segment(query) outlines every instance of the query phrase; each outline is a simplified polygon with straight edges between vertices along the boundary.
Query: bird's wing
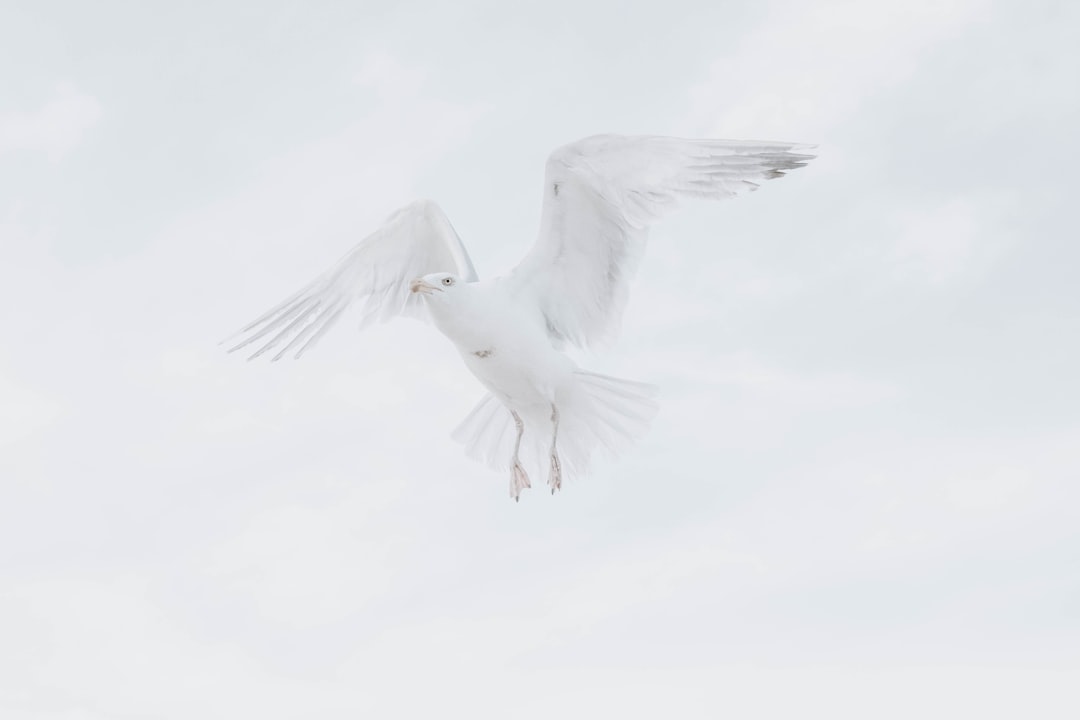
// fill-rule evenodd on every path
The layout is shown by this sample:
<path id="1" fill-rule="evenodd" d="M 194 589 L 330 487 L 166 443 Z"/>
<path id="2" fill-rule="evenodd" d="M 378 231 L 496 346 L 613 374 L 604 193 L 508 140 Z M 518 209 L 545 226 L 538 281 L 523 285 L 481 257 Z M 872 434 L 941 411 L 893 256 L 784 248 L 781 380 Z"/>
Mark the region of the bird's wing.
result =
<path id="1" fill-rule="evenodd" d="M 786 171 L 804 166 L 814 156 L 797 152 L 813 146 L 767 141 L 693 140 L 665 137 L 596 135 L 556 149 L 547 160 L 540 233 L 535 244 L 512 275 L 533 292 L 554 342 L 568 341 L 582 347 L 611 339 L 618 329 L 628 293 L 628 283 L 643 250 L 648 226 L 685 197 L 723 199 L 756 189 L 761 181 L 781 177 Z"/>
<path id="2" fill-rule="evenodd" d="M 295 348 L 297 358 L 307 349 L 313 346 L 351 304 L 359 304 L 363 317 L 362 326 L 376 320 L 385 321 L 403 314 L 414 314 L 419 308 L 419 298 L 410 292 L 409 284 L 412 279 L 434 272 L 451 272 L 468 282 L 476 282 L 477 276 L 465 247 L 441 209 L 432 201 L 420 200 L 399 209 L 376 231 L 363 240 L 333 266 L 301 290 L 242 329 L 233 337 L 244 336 L 229 352 L 260 342 L 251 360 L 284 343 L 272 360 L 277 360 Z"/>

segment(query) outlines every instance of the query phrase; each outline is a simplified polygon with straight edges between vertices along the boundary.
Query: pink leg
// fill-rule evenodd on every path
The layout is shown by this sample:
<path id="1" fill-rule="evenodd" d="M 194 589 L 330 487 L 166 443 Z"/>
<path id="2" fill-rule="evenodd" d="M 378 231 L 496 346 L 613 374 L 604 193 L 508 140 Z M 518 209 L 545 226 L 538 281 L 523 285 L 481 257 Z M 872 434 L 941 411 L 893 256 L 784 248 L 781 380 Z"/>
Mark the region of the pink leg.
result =
<path id="1" fill-rule="evenodd" d="M 517 434 L 512 462 L 510 493 L 515 502 L 519 501 L 520 494 L 523 489 L 532 487 L 525 471 L 519 460 L 519 455 L 520 447 L 524 430 L 524 424 L 518 413 L 512 410 L 511 411 L 517 430 Z"/>
<path id="2" fill-rule="evenodd" d="M 551 488 L 552 495 L 557 490 L 561 489 L 562 478 L 561 471 L 561 464 L 556 451 L 556 443 L 559 421 L 559 415 L 556 407 L 553 403 L 551 419 L 553 423 L 553 431 L 550 455 L 550 472 L 548 484 Z"/>

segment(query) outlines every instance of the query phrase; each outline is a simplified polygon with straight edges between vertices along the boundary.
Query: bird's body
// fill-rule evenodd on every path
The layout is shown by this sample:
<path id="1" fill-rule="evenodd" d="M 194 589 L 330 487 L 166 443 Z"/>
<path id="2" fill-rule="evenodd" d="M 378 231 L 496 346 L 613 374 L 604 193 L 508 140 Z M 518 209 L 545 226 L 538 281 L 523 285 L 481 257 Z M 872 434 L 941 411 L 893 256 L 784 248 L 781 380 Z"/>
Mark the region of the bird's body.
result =
<path id="1" fill-rule="evenodd" d="M 584 472 L 592 447 L 606 438 L 597 435 L 597 424 L 617 434 L 628 432 L 622 426 L 628 418 L 647 422 L 655 410 L 650 387 L 583 372 L 552 340 L 542 315 L 514 283 L 505 278 L 473 283 L 455 283 L 451 288 L 439 289 L 447 276 L 435 275 L 424 286 L 433 297 L 427 303 L 433 323 L 454 345 L 468 369 L 491 394 L 476 407 L 480 414 L 491 407 L 487 398 L 493 398 L 510 414 L 498 413 L 481 421 L 477 430 L 469 432 L 467 420 L 455 434 L 477 458 L 499 465 L 499 458 L 511 456 L 511 493 L 515 498 L 530 484 L 525 466 L 547 463 L 549 472 L 548 482 L 553 492 L 560 487 L 564 470 Z M 556 433 L 563 427 L 564 448 L 556 450 Z"/>
<path id="2" fill-rule="evenodd" d="M 468 368 L 486 388 L 507 405 L 549 403 L 553 401 L 555 387 L 569 378 L 574 366 L 566 355 L 554 348 L 540 318 L 502 278 L 460 285 L 452 303 L 429 302 L 433 323 L 455 346 Z"/>
<path id="3" fill-rule="evenodd" d="M 510 274 L 480 282 L 462 243 L 441 210 L 432 201 L 417 201 L 403 208 L 320 278 L 242 330 L 251 335 L 234 349 L 270 336 L 253 358 L 288 340 L 274 360 L 295 347 L 297 357 L 315 342 L 348 307 L 363 299 L 364 322 L 406 314 L 426 317 L 454 344 L 468 368 L 489 392 L 453 433 L 471 456 L 511 471 L 511 495 L 516 499 L 530 483 L 526 466 L 546 465 L 552 493 L 561 487 L 564 476 L 584 473 L 595 448 L 602 446 L 614 451 L 643 434 L 656 410 L 652 386 L 582 371 L 564 352 L 565 345 L 589 346 L 615 336 L 627 296 L 628 284 L 644 246 L 648 225 L 683 197 L 728 198 L 804 164 L 812 156 L 791 152 L 799 147 L 790 143 L 698 140 L 626 136 L 593 136 L 556 150 L 548 161 L 540 236 L 530 253 Z"/>

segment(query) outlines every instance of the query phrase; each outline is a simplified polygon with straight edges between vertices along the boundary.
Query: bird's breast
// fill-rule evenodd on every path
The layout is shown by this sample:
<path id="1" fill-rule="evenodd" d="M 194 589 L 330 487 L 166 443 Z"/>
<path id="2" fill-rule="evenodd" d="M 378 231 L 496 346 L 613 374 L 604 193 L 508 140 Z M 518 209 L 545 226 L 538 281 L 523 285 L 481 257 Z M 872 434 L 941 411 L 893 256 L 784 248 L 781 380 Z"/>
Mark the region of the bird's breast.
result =
<path id="1" fill-rule="evenodd" d="M 502 295 L 492 288 L 485 292 L 478 289 L 457 305 L 433 308 L 433 318 L 438 329 L 453 342 L 467 367 L 478 380 L 506 403 L 539 402 L 553 393 L 555 388 L 570 375 L 574 363 L 554 348 L 538 315 L 519 303 L 514 296 Z"/>

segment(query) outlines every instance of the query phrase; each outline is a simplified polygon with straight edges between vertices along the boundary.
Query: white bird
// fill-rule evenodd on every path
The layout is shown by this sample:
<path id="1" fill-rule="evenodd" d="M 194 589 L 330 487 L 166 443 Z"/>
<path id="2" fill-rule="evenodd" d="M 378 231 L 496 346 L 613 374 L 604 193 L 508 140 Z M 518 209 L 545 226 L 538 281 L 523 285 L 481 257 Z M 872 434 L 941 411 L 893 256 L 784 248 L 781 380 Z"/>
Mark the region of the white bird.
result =
<path id="1" fill-rule="evenodd" d="M 602 445 L 614 452 L 644 433 L 657 409 L 652 386 L 583 371 L 562 351 L 567 344 L 585 348 L 615 337 L 628 296 L 628 284 L 644 248 L 648 226 L 685 197 L 724 199 L 757 188 L 760 181 L 781 177 L 785 171 L 804 166 L 814 156 L 798 152 L 813 146 L 766 141 L 692 140 L 666 137 L 598 135 L 556 149 L 547 161 L 539 237 L 526 257 L 508 275 L 480 282 L 462 241 L 436 203 L 422 199 L 398 210 L 377 230 L 306 287 L 238 332 L 248 336 L 229 352 L 262 341 L 251 360 L 285 343 L 273 357 L 274 361 L 295 349 L 296 358 L 313 346 L 349 306 L 360 305 L 364 324 L 405 315 L 427 317 L 456 347 L 468 368 L 489 392 L 453 433 L 472 457 L 510 472 L 510 495 L 516 500 L 531 483 L 525 466 L 537 460 L 553 494 L 569 475 L 584 473 L 594 448 Z"/>

